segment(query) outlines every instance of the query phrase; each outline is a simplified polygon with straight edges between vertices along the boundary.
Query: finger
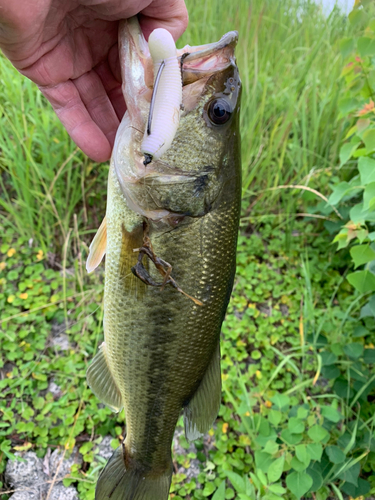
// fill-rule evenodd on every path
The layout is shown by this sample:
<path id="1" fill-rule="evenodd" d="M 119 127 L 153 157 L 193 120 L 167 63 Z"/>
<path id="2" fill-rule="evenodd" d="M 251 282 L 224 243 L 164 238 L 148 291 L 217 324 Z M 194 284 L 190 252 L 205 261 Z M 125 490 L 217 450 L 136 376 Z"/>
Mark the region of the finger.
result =
<path id="1" fill-rule="evenodd" d="M 91 118 L 95 122 L 105 135 L 112 147 L 113 145 L 117 129 L 119 124 L 119 120 L 100 78 L 96 71 L 92 70 L 73 81 L 83 102 Z"/>
<path id="2" fill-rule="evenodd" d="M 110 158 L 111 150 L 111 145 L 105 134 L 92 119 L 82 100 L 76 87 L 72 81 L 70 81 L 51 87 L 40 87 L 40 89 L 51 104 L 57 115 L 72 139 L 83 152 L 95 161 L 100 162 L 106 161 Z"/>
<path id="3" fill-rule="evenodd" d="M 147 40 L 150 33 L 157 28 L 164 28 L 168 30 L 176 40 L 181 36 L 186 29 L 188 22 L 188 15 L 185 3 L 183 0 L 172 0 L 168 2 L 164 0 L 154 0 L 141 12 L 140 19 L 140 23 L 144 34 Z"/>
<path id="4" fill-rule="evenodd" d="M 121 87 L 121 75 L 118 70 L 119 78 L 118 80 L 115 75 L 115 70 L 119 67 L 118 46 L 111 48 L 108 58 L 108 61 L 104 61 L 94 68 L 100 79 L 119 120 L 121 120 L 126 110 L 126 106 Z M 114 59 L 112 56 L 113 52 L 115 55 Z"/>

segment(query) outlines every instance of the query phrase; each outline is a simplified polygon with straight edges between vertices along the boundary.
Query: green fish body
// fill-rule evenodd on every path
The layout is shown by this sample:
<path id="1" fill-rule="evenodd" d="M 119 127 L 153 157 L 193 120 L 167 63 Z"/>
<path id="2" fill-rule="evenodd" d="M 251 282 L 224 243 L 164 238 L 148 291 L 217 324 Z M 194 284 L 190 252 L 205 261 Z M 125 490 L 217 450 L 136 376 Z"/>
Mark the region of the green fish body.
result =
<path id="1" fill-rule="evenodd" d="M 104 308 L 104 343 L 88 369 L 87 380 L 94 393 L 115 411 L 125 408 L 127 431 L 125 442 L 113 455 L 99 478 L 96 493 L 96 500 L 167 500 L 172 472 L 171 446 L 176 423 L 183 409 L 186 436 L 190 441 L 200 437 L 212 426 L 220 406 L 221 392 L 220 361 L 220 331 L 233 285 L 240 206 L 241 180 L 239 120 L 240 83 L 233 53 L 234 35 L 227 36 L 227 41 L 182 51 L 194 54 L 184 64 L 184 97 L 187 104 L 181 115 L 179 128 L 170 148 L 160 159 L 145 167 L 138 149 L 147 118 L 150 94 L 144 82 L 147 48 L 135 19 L 123 23 L 120 33 L 121 59 L 126 86 L 124 92 L 128 110 L 119 129 L 112 157 L 109 175 L 106 219 L 93 242 L 88 263 L 89 270 L 97 266 L 105 251 L 106 257 Z M 157 261 L 139 252 L 147 242 Z M 219 62 L 214 68 L 207 63 L 208 53 Z M 216 125 L 215 120 L 227 121 Z"/>

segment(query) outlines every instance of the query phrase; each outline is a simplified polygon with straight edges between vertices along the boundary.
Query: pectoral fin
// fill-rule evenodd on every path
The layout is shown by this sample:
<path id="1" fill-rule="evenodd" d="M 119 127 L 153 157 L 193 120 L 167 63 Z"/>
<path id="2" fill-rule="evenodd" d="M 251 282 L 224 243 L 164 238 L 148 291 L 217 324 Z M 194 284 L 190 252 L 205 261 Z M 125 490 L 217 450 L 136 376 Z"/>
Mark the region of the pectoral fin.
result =
<path id="1" fill-rule="evenodd" d="M 205 434 L 211 427 L 217 416 L 220 407 L 221 397 L 221 382 L 220 359 L 220 344 L 219 342 L 213 356 L 199 387 L 188 404 L 184 409 L 184 418 L 185 436 L 190 441 L 197 439 Z"/>
<path id="2" fill-rule="evenodd" d="M 89 250 L 89 255 L 86 264 L 86 268 L 88 273 L 90 273 L 96 269 L 102 260 L 106 252 L 107 242 L 107 227 L 106 218 L 105 216 L 93 240 L 90 245 Z"/>
<path id="3" fill-rule="evenodd" d="M 88 385 L 96 396 L 105 404 L 115 412 L 119 412 L 123 406 L 121 394 L 110 371 L 107 361 L 105 351 L 105 343 L 103 343 L 99 349 L 99 351 L 95 356 L 87 371 L 86 377 Z"/>

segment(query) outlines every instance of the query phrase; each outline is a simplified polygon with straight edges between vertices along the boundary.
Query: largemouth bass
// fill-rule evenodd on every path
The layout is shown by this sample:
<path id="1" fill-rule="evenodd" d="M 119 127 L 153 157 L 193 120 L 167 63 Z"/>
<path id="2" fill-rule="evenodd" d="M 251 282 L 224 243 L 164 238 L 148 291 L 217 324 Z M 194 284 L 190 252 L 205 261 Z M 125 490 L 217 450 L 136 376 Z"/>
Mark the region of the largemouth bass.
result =
<path id="1" fill-rule="evenodd" d="M 120 57 L 124 84 L 123 89 L 127 110 L 117 133 L 110 166 L 106 217 L 92 243 L 87 264 L 89 272 L 96 267 L 106 252 L 104 308 L 104 342 L 88 369 L 87 380 L 94 393 L 116 412 L 125 407 L 127 433 L 124 442 L 114 453 L 99 478 L 96 493 L 96 500 L 167 500 L 172 474 L 171 445 L 177 420 L 183 409 L 186 438 L 193 441 L 208 431 L 217 416 L 221 398 L 220 349 L 220 331 L 233 285 L 240 206 L 241 181 L 239 118 L 241 86 L 234 55 L 237 32 L 227 33 L 219 42 L 197 47 L 186 46 L 177 53 L 180 58 L 183 87 L 183 107 L 177 132 L 169 149 L 158 159 L 148 164 L 141 153 L 141 144 L 148 118 L 153 83 L 152 62 L 137 19 L 122 22 L 119 35 Z"/>

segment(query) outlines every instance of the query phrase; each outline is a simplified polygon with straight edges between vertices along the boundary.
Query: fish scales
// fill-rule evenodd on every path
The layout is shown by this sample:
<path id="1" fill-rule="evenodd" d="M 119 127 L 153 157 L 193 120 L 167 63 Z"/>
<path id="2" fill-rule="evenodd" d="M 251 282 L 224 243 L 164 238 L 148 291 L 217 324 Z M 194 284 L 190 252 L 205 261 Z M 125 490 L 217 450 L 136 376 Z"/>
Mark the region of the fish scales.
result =
<path id="1" fill-rule="evenodd" d="M 182 288 L 204 302 L 204 307 L 195 304 L 171 288 L 166 288 L 162 291 L 146 286 L 131 274 L 131 266 L 135 264 L 137 254 L 124 262 L 121 221 L 133 216 L 124 203 L 122 217 L 118 217 L 118 198 L 124 198 L 112 170 L 112 179 L 115 196 L 108 196 L 113 202 L 113 221 L 110 216 L 112 201 L 107 210 L 108 246 L 106 261 L 105 309 L 105 338 L 111 368 L 123 385 L 120 389 L 125 400 L 128 443 L 150 466 L 161 461 L 170 460 L 170 445 L 178 417 L 183 404 L 195 390 L 200 381 L 216 346 L 232 286 L 239 211 L 238 201 L 230 203 L 223 198 L 209 214 L 173 231 L 156 235 L 152 241 L 155 252 L 173 264 L 173 274 Z M 135 286 L 146 288 L 141 295 L 133 293 Z M 123 287 L 124 276 L 134 284 Z M 194 377 L 187 379 L 186 373 L 194 373 Z M 157 414 L 158 422 L 153 422 L 153 413 Z M 151 445 L 149 433 L 152 429 L 153 441 Z M 124 335 L 118 336 L 118 329 L 123 330 Z"/>
<path id="2" fill-rule="evenodd" d="M 218 68 L 206 67 L 207 53 L 192 60 L 189 67 L 190 85 L 198 84 L 199 92 L 189 91 L 188 109 L 182 112 L 179 128 L 170 148 L 161 158 L 144 169 L 139 156 L 140 133 L 132 127 L 132 123 L 147 123 L 145 102 L 138 103 L 132 92 L 132 112 L 140 111 L 136 117 L 129 112 L 121 124 L 109 171 L 106 222 L 106 246 L 106 264 L 104 306 L 104 344 L 88 371 L 88 383 L 102 400 L 117 411 L 124 405 L 126 418 L 126 439 L 110 460 L 99 479 L 96 494 L 96 500 L 167 500 L 172 470 L 171 445 L 176 424 L 181 412 L 185 407 L 185 428 L 188 439 L 193 439 L 207 431 L 215 418 L 220 402 L 220 375 L 219 344 L 220 332 L 233 284 L 237 238 L 240 210 L 241 174 L 239 136 L 239 114 L 240 82 L 234 60 L 232 38 L 218 49 L 212 43 L 212 56 L 218 59 Z M 133 274 L 132 269 L 138 264 L 139 252 L 146 240 L 155 255 L 172 266 L 171 275 L 185 295 L 167 282 L 163 288 L 147 285 L 142 277 L 146 275 L 154 282 L 163 282 L 162 277 L 153 262 L 144 255 L 142 276 Z M 134 52 L 141 42 L 133 43 L 139 30 L 133 20 L 123 32 L 130 39 L 125 47 L 135 68 L 139 99 L 148 99 Z M 222 120 L 223 110 L 228 114 L 227 123 L 220 127 L 211 120 Z M 230 103 L 230 112 L 225 110 L 226 101 Z"/>

